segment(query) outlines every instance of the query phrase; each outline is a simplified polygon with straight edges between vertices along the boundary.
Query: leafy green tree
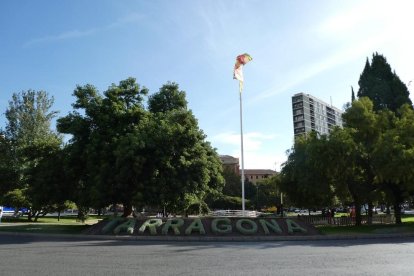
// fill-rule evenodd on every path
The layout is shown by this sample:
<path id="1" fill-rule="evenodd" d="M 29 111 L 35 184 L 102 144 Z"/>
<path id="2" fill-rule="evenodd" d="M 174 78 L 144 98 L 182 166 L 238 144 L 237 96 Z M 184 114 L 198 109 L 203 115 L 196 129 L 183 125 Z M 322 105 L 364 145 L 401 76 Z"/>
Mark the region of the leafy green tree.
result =
<path id="1" fill-rule="evenodd" d="M 223 195 L 235 197 L 241 197 L 242 191 L 241 193 L 242 187 L 240 175 L 236 174 L 231 168 L 224 168 L 223 171 L 223 175 L 225 182 L 222 192 Z M 256 197 L 256 189 L 257 191 L 255 184 L 253 183 L 246 177 L 244 182 L 245 194 L 245 198 L 248 199 L 255 199 Z"/>
<path id="2" fill-rule="evenodd" d="M 172 211 L 185 210 L 196 202 L 203 202 L 207 195 L 221 189 L 224 183 L 221 162 L 216 152 L 206 140 L 204 133 L 199 129 L 196 118 L 186 107 L 185 92 L 179 90 L 178 85 L 169 83 L 161 88 L 159 92 L 150 97 L 148 108 L 152 114 L 147 138 L 145 142 L 152 155 L 149 167 L 154 169 L 150 184 L 150 190 L 157 190 L 157 198 L 151 204 L 158 202 Z M 149 194 L 147 198 L 155 198 Z"/>
<path id="3" fill-rule="evenodd" d="M 29 196 L 28 192 L 32 190 L 32 195 L 45 195 L 44 191 L 37 189 L 33 189 L 34 183 L 34 179 L 30 177 L 32 172 L 45 157 L 48 148 L 59 148 L 61 141 L 61 137 L 51 129 L 51 121 L 55 116 L 57 112 L 50 110 L 53 104 L 53 98 L 43 91 L 37 91 L 29 90 L 18 93 L 14 93 L 5 114 L 8 121 L 6 127 L 5 138 L 10 142 L 12 160 L 18 177 L 16 182 L 9 195 L 4 196 L 9 199 L 19 199 L 20 204 L 24 203 L 29 210 L 29 219 L 41 209 L 46 209 L 47 202 L 41 201 L 35 202 L 31 200 L 34 198 Z M 15 200 L 16 206 L 19 205 Z"/>
<path id="4" fill-rule="evenodd" d="M 225 209 L 235 210 L 239 210 L 241 205 L 242 205 L 242 201 L 241 197 L 233 196 L 221 195 L 213 199 L 213 198 L 209 197 L 207 198 L 208 202 L 208 206 L 212 209 L 222 209 L 227 210 Z M 245 205 L 247 209 L 253 209 L 254 207 L 253 203 L 248 199 L 245 200 Z"/>
<path id="5" fill-rule="evenodd" d="M 312 208 L 319 208 L 333 205 L 334 193 L 324 161 L 324 155 L 327 141 L 327 137 L 323 135 L 319 137 L 316 133 L 312 133 L 297 138 L 293 147 L 289 154 L 288 159 L 283 165 L 280 175 L 280 188 L 283 193 L 288 196 L 291 202 L 299 207 Z"/>
<path id="6" fill-rule="evenodd" d="M 372 101 L 366 97 L 362 97 L 351 105 L 343 115 L 344 123 L 344 129 L 336 129 L 330 134 L 328 151 L 330 152 L 327 165 L 334 181 L 337 193 L 343 197 L 349 192 L 356 207 L 356 224 L 360 225 L 360 204 L 369 203 L 368 214 L 371 218 L 373 202 L 381 200 L 386 199 L 393 202 L 397 223 L 401 223 L 400 206 L 404 199 L 408 198 L 409 193 L 412 192 L 411 181 L 404 177 L 410 174 L 405 172 L 411 166 L 409 154 L 411 145 L 411 125 L 414 121 L 412 108 L 408 104 L 399 109 L 397 116 L 387 108 L 375 113 Z"/>
<path id="7" fill-rule="evenodd" d="M 404 104 L 406 103 L 412 106 L 412 103 L 409 97 L 409 92 L 407 86 L 403 83 L 395 72 L 393 72 L 385 57 L 377 53 L 373 54 L 371 64 L 367 58 L 367 60 L 363 71 L 358 82 L 359 86 L 358 97 L 369 97 L 373 102 L 375 111 L 384 109 L 388 109 L 394 112 Z"/>
<path id="8" fill-rule="evenodd" d="M 2 200 L 4 205 L 8 206 L 12 206 L 17 210 L 21 209 L 22 208 L 27 208 L 30 204 L 27 197 L 25 193 L 25 189 L 24 188 L 22 189 L 14 189 L 9 191 L 4 195 L 3 196 Z"/>
<path id="9" fill-rule="evenodd" d="M 60 132 L 73 135 L 67 147 L 68 155 L 67 164 L 71 177 L 69 177 L 74 188 L 79 191 L 75 197 L 77 206 L 84 212 L 90 207 L 100 208 L 112 204 L 122 203 L 124 207 L 124 217 L 132 213 L 132 198 L 137 187 L 136 182 L 143 178 L 135 169 L 135 181 L 129 181 L 121 177 L 125 167 L 119 166 L 117 156 L 118 148 L 126 138 L 135 128 L 145 116 L 145 111 L 143 107 L 143 100 L 148 91 L 146 88 L 140 88 L 134 78 L 128 78 L 117 85 L 113 84 L 105 91 L 103 97 L 92 85 L 78 86 L 73 93 L 77 100 L 73 105 L 75 111 L 64 117 L 59 119 L 57 125 Z M 141 166 L 140 170 L 145 170 Z"/>
<path id="10" fill-rule="evenodd" d="M 180 91 L 178 84 L 169 82 L 163 86 L 159 91 L 159 92 L 149 96 L 148 103 L 148 108 L 151 113 L 165 113 L 176 110 L 187 110 L 187 106 L 186 95 L 184 91 Z"/>
<path id="11" fill-rule="evenodd" d="M 51 130 L 51 122 L 58 112 L 54 111 L 49 111 L 53 105 L 54 99 L 48 95 L 45 91 L 39 91 L 30 90 L 12 94 L 12 99 L 9 103 L 9 106 L 5 113 L 7 121 L 5 136 L 12 144 L 12 148 L 22 166 L 27 156 L 21 153 L 28 147 L 49 141 L 54 144 L 59 142 L 60 137 L 55 132 Z"/>
<path id="12" fill-rule="evenodd" d="M 352 103 L 355 99 L 355 95 L 353 87 L 351 85 L 351 101 Z"/>
<path id="13" fill-rule="evenodd" d="M 348 162 L 348 166 L 349 177 L 343 174 L 342 177 L 348 178 L 348 187 L 356 206 L 357 217 L 356 224 L 360 224 L 359 217 L 360 204 L 368 203 L 368 218 L 372 219 L 372 208 L 378 186 L 374 181 L 375 173 L 372 162 L 372 152 L 376 142 L 381 132 L 380 121 L 377 114 L 374 110 L 373 102 L 368 97 L 363 97 L 352 102 L 350 106 L 343 115 L 344 127 L 344 133 L 335 138 L 342 137 L 345 144 L 342 145 L 342 153 L 348 152 L 348 158 L 342 160 Z M 333 141 L 339 146 L 341 140 L 339 139 Z M 341 164 L 341 156 L 339 154 L 337 164 Z M 342 163 L 343 167 L 347 164 Z M 341 169 L 346 171 L 345 167 Z"/>
<path id="14" fill-rule="evenodd" d="M 12 154 L 11 141 L 10 142 L 0 130 L 0 194 L 3 195 L 10 191 L 17 186 L 18 177 L 17 172 L 15 166 L 15 161 Z"/>
<path id="15" fill-rule="evenodd" d="M 222 192 L 225 195 L 231 196 L 240 197 L 242 193 L 241 190 L 241 179 L 239 175 L 235 173 L 233 169 L 229 168 L 224 168 L 223 171 L 223 175 L 225 182 Z"/>
<path id="16" fill-rule="evenodd" d="M 412 109 L 412 103 L 409 97 L 409 92 L 407 87 L 400 79 L 395 72 L 392 72 L 391 67 L 387 62 L 384 56 L 374 53 L 371 64 L 367 58 L 365 67 L 360 77 L 359 82 L 360 87 L 358 93 L 358 97 L 367 97 L 373 101 L 373 109 L 376 113 L 382 110 L 389 110 L 399 116 L 398 111 L 403 104 L 407 104 Z M 400 200 L 402 191 L 389 181 L 384 182 L 386 183 L 376 183 L 380 186 L 392 194 L 393 201 Z M 384 127 L 384 123 L 378 125 L 381 131 L 387 131 Z M 387 118 L 393 115 L 382 113 L 378 115 Z M 388 122 L 388 120 L 383 120 L 383 122 Z M 395 195 L 400 192 L 399 196 Z M 398 208 L 395 212 L 399 212 Z M 371 213 L 371 208 L 368 209 Z"/>
<path id="17" fill-rule="evenodd" d="M 82 119 L 80 115 L 74 112 L 65 117 L 58 119 L 57 129 L 63 133 L 71 133 L 72 137 L 69 143 L 63 148 L 63 164 L 66 179 L 63 183 L 67 188 L 67 199 L 75 202 L 78 210 L 78 219 L 86 218 L 90 206 L 98 208 L 106 206 L 106 205 L 96 198 L 102 193 L 93 193 L 93 189 L 87 185 L 92 181 L 88 171 L 89 151 L 87 148 L 89 142 L 90 126 L 91 122 Z"/>
<path id="18" fill-rule="evenodd" d="M 275 175 L 271 177 L 264 179 L 260 181 L 256 184 L 257 186 L 256 193 L 257 191 L 255 202 L 256 200 L 256 205 L 258 210 L 263 210 L 261 209 L 273 207 L 278 205 L 282 202 L 280 202 L 279 175 Z"/>
<path id="19" fill-rule="evenodd" d="M 139 208 L 146 206 L 167 207 L 170 211 L 185 210 L 196 205 L 205 210 L 203 200 L 208 192 L 222 188 L 221 164 L 216 153 L 205 139 L 203 132 L 198 128 L 197 121 L 191 112 L 186 108 L 185 93 L 178 90 L 178 85 L 169 83 L 161 88 L 159 92 L 150 97 L 148 111 L 143 107 L 143 101 L 148 92 L 146 88 L 141 88 L 132 77 L 111 86 L 102 95 L 91 85 L 77 87 L 74 94 L 77 99 L 73 107 L 77 110 L 58 120 L 58 130 L 64 133 L 71 134 L 72 138 L 66 148 L 68 155 L 66 162 L 69 181 L 75 190 L 80 191 L 75 197 L 77 206 L 93 207 L 98 208 L 113 204 L 121 203 L 124 207 L 124 216 L 131 215 L 133 205 Z"/>
<path id="20" fill-rule="evenodd" d="M 356 225 L 361 225 L 361 206 L 370 199 L 368 196 L 372 189 L 371 185 L 367 185 L 366 180 L 366 174 L 363 164 L 361 154 L 361 150 L 359 146 L 354 140 L 353 134 L 355 130 L 346 128 L 342 129 L 336 128 L 330 133 L 328 145 L 326 149 L 327 154 L 325 159 L 326 163 L 326 169 L 329 171 L 329 175 L 335 188 L 335 195 L 343 202 L 352 202 L 355 207 L 356 214 L 355 221 Z"/>
<path id="21" fill-rule="evenodd" d="M 393 201 L 394 210 L 396 218 L 396 223 L 401 223 L 401 204 L 408 198 L 410 194 L 414 192 L 414 173 L 412 169 L 414 165 L 414 112 L 410 105 L 403 105 L 398 111 L 398 117 L 392 114 L 383 114 L 383 121 L 388 121 L 388 128 L 383 132 L 375 146 L 373 153 L 373 163 L 376 170 L 377 182 L 383 183 L 383 189 L 390 194 Z"/>
<path id="22" fill-rule="evenodd" d="M 31 185 L 26 189 L 25 194 L 29 202 L 30 202 L 31 210 L 28 215 L 30 221 L 33 217 L 36 222 L 39 217 L 52 212 L 60 212 L 67 207 L 67 200 L 71 198 L 72 189 L 66 184 L 67 178 L 64 163 L 64 153 L 60 148 L 60 147 L 47 145 L 41 152 L 37 152 L 35 156 L 42 156 L 37 165 L 28 171 L 28 181 Z"/>

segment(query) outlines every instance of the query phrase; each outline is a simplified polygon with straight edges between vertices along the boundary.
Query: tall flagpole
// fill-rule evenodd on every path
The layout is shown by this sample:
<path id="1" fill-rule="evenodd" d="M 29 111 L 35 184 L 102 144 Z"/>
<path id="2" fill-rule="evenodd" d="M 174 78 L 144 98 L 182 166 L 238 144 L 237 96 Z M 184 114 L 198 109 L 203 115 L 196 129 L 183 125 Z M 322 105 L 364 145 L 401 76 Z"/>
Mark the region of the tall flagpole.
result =
<path id="1" fill-rule="evenodd" d="M 251 56 L 246 53 L 241 55 L 237 56 L 235 65 L 234 67 L 233 78 L 239 80 L 239 86 L 240 108 L 240 116 L 241 150 L 241 158 L 242 170 L 241 174 L 242 194 L 242 215 L 245 216 L 245 194 L 244 183 L 245 179 L 244 174 L 244 157 L 243 138 L 243 134 L 242 111 L 242 99 L 243 81 L 244 81 L 242 68 L 245 64 L 252 60 Z"/>
<path id="2" fill-rule="evenodd" d="M 241 175 L 242 191 L 242 213 L 244 217 L 245 215 L 245 194 L 244 183 L 245 179 L 244 174 L 244 157 L 243 138 L 243 132 L 242 113 L 242 97 L 241 88 L 239 93 L 240 99 L 240 124 L 241 142 L 241 157 L 242 171 Z"/>

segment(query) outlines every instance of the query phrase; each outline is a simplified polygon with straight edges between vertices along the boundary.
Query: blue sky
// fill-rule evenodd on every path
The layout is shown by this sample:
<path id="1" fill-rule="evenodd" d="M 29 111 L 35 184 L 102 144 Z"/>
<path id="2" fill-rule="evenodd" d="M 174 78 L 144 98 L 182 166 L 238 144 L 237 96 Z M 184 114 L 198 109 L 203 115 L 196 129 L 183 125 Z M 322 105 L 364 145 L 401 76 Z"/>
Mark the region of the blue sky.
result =
<path id="1" fill-rule="evenodd" d="M 240 157 L 239 95 L 237 82 L 231 78 L 236 55 L 248 52 L 254 59 L 244 67 L 243 116 L 245 168 L 278 169 L 286 159 L 286 152 L 293 144 L 293 129 L 291 105 L 291 95 L 300 92 L 309 93 L 341 109 L 350 99 L 352 85 L 357 92 L 359 76 L 367 59 L 374 52 L 382 53 L 405 84 L 414 79 L 414 39 L 412 27 L 414 23 L 414 2 L 399 0 L 392 1 L 322 0 L 251 1 L 179 0 L 118 1 L 114 0 L 21 1 L 3 0 L 0 4 L 0 128 L 6 125 L 4 114 L 13 93 L 28 89 L 45 90 L 55 98 L 54 109 L 60 111 L 59 116 L 65 116 L 70 110 L 74 100 L 72 93 L 76 85 L 93 84 L 102 92 L 110 85 L 131 76 L 154 93 L 168 81 L 177 82 L 186 93 L 190 108 L 198 119 L 200 127 L 219 153 Z M 413 85 L 408 89 L 413 92 Z"/>

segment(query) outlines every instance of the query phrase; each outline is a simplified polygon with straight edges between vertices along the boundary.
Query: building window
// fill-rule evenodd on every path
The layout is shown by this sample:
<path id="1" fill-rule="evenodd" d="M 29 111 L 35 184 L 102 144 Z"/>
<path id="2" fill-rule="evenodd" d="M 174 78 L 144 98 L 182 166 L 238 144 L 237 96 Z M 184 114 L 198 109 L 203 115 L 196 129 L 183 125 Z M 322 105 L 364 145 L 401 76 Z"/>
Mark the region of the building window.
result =
<path id="1" fill-rule="evenodd" d="M 303 102 L 301 102 L 293 104 L 293 108 L 299 108 L 303 107 Z"/>
<path id="2" fill-rule="evenodd" d="M 304 115 L 296 115 L 298 116 L 294 116 L 294 121 L 296 122 L 297 121 L 304 120 Z"/>
<path id="3" fill-rule="evenodd" d="M 303 100 L 303 97 L 301 96 L 297 96 L 295 97 L 294 97 L 292 101 L 294 102 L 292 103 L 295 103 Z"/>
<path id="4" fill-rule="evenodd" d="M 294 111 L 294 115 L 298 115 L 303 114 L 303 109 L 299 109 Z"/>
<path id="5" fill-rule="evenodd" d="M 304 122 L 302 121 L 300 122 L 295 123 L 295 128 L 299 127 L 303 127 L 304 126 Z"/>

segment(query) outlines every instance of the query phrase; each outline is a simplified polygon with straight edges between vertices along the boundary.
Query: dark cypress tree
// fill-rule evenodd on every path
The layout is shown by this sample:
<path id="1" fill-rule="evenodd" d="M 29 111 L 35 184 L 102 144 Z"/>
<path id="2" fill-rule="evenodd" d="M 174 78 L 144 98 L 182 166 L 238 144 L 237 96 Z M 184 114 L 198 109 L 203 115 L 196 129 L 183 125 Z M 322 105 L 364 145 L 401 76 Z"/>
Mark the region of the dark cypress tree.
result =
<path id="1" fill-rule="evenodd" d="M 409 97 L 409 92 L 407 87 L 400 79 L 395 72 L 392 71 L 390 66 L 387 62 L 385 57 L 375 52 L 370 65 L 368 57 L 364 69 L 360 76 L 359 83 L 358 81 L 359 86 L 358 97 L 368 97 L 374 102 L 374 110 L 376 111 L 384 109 L 388 109 L 395 112 L 403 104 L 407 103 L 412 107 L 412 103 Z"/>
<path id="2" fill-rule="evenodd" d="M 351 97 L 351 101 L 352 103 L 355 99 L 355 95 L 353 87 L 351 85 L 351 90 L 352 92 Z"/>

